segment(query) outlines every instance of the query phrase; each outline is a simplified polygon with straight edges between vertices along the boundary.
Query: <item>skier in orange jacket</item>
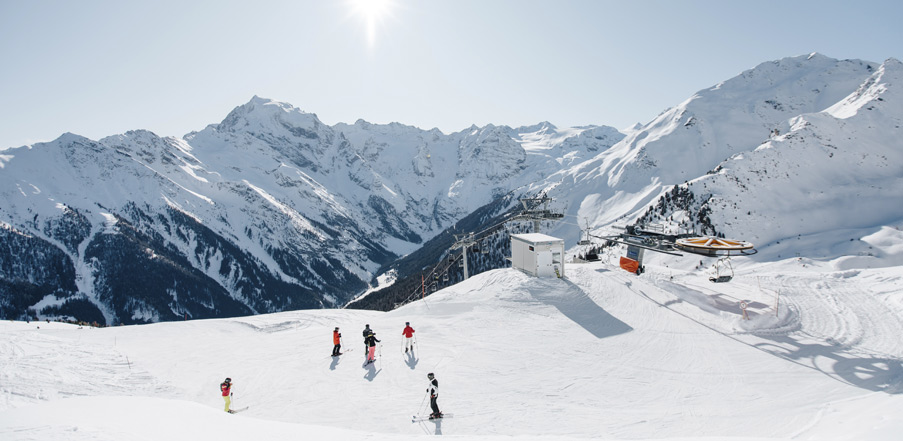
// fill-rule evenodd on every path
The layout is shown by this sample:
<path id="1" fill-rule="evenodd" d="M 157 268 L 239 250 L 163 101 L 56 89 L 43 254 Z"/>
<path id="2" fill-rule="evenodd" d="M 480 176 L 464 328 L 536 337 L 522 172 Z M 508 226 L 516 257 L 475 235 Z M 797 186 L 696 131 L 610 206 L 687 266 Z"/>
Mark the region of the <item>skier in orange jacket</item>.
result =
<path id="1" fill-rule="evenodd" d="M 339 332 L 339 327 L 336 327 L 333 333 L 333 338 L 334 348 L 332 354 L 333 357 L 341 355 L 340 349 L 341 345 L 341 335 Z"/>

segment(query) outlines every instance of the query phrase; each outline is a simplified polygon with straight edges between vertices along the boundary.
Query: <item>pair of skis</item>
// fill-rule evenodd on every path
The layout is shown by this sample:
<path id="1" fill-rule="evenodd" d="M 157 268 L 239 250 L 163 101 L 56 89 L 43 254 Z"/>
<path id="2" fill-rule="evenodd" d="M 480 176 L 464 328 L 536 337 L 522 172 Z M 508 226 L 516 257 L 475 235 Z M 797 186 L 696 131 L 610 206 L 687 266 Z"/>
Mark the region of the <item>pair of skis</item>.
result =
<path id="1" fill-rule="evenodd" d="M 427 417 L 414 415 L 412 418 L 412 423 L 439 420 L 453 417 L 453 414 L 449 413 L 444 413 L 439 417 Z"/>
<path id="2" fill-rule="evenodd" d="M 250 407 L 249 406 L 245 406 L 245 407 L 237 409 L 230 409 L 228 412 L 228 413 L 233 414 L 245 411 L 246 410 Z"/>

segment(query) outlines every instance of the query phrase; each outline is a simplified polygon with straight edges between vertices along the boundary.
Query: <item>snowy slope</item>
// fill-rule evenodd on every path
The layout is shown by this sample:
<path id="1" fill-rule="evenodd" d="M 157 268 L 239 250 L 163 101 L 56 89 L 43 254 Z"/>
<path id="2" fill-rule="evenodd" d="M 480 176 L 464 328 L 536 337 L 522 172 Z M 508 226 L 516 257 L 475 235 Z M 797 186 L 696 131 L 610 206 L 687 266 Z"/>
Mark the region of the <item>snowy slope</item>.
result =
<path id="1" fill-rule="evenodd" d="M 769 250 L 765 258 L 791 255 L 801 249 L 810 258 L 839 258 L 837 268 L 866 268 L 878 265 L 897 266 L 903 264 L 903 254 L 900 249 L 903 224 L 903 130 L 903 90 L 903 63 L 892 59 L 884 63 L 854 92 L 822 112 L 801 115 L 789 121 L 790 129 L 757 147 L 754 151 L 737 155 L 719 166 L 719 172 L 694 180 L 694 187 L 704 186 L 718 196 L 711 203 L 716 206 L 738 206 L 736 210 L 716 210 L 715 221 L 739 231 L 749 231 L 747 237 Z M 744 210 L 749 213 L 734 220 L 736 213 Z"/>
<path id="2" fill-rule="evenodd" d="M 534 279 L 512 269 L 488 272 L 390 313 L 346 310 L 300 311 L 250 317 L 93 329 L 57 324 L 0 322 L 0 435 L 9 440 L 48 439 L 96 440 L 117 439 L 247 439 L 248 434 L 269 439 L 296 439 L 300 433 L 319 439 L 408 439 L 426 434 L 454 435 L 463 439 L 847 439 L 892 440 L 903 427 L 898 416 L 903 407 L 903 344 L 898 337 L 903 327 L 903 274 L 886 269 L 842 273 L 810 266 L 789 274 L 781 266 L 758 265 L 757 277 L 740 277 L 732 284 L 713 287 L 693 273 L 676 272 L 673 278 L 629 275 L 605 263 L 567 266 L 568 280 Z M 454 418 L 412 425 L 411 415 L 422 412 L 426 372 L 435 372 L 440 383 L 440 406 Z M 367 322 L 382 341 L 380 361 L 364 368 L 360 333 Z M 217 385 L 226 376 L 233 378 L 235 406 L 251 408 L 235 416 L 223 413 Z M 406 320 L 418 331 L 415 356 L 401 352 L 401 330 Z M 332 327 L 342 327 L 346 353 L 340 358 L 329 358 Z M 751 321 L 743 321 L 737 304 L 742 298 L 750 302 Z M 777 316 L 772 305 L 776 291 L 782 296 Z"/>
<path id="3" fill-rule="evenodd" d="M 747 240 L 766 250 L 757 259 L 780 259 L 800 255 L 827 260 L 872 252 L 898 254 L 899 238 L 877 252 L 861 239 L 887 228 L 886 239 L 903 225 L 903 204 L 898 204 L 903 174 L 899 132 L 903 106 L 897 95 L 900 61 L 891 59 L 881 65 L 857 60 L 835 60 L 816 54 L 764 63 L 714 87 L 702 91 L 629 135 L 615 146 L 550 178 L 536 187 L 548 189 L 551 196 L 563 201 L 569 220 L 553 232 L 575 242 L 586 223 L 595 234 L 612 234 L 612 226 L 632 223 L 677 185 L 682 185 L 696 196 L 721 234 Z M 683 220 L 686 228 L 699 230 L 695 212 L 685 213 L 666 206 L 657 221 Z M 806 243 L 794 242 L 808 236 Z"/>

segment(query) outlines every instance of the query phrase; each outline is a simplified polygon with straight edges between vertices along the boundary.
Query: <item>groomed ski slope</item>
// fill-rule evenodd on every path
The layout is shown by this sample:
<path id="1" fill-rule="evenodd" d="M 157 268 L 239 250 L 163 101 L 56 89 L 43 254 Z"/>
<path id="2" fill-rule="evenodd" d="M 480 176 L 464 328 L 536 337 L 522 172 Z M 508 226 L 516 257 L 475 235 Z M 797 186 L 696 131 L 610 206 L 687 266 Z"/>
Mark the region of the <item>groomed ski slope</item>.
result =
<path id="1" fill-rule="evenodd" d="M 742 267 L 733 283 L 714 285 L 697 275 L 653 266 L 640 278 L 602 262 L 567 266 L 567 280 L 535 279 L 511 269 L 490 271 L 389 313 L 347 310 L 298 311 L 251 317 L 94 329 L 51 323 L 0 322 L 0 440 L 246 440 L 344 439 L 397 440 L 439 434 L 464 439 L 743 439 L 896 440 L 903 431 L 903 294 L 900 268 L 840 272 L 793 262 Z M 411 415 L 425 412 L 426 373 L 434 371 L 440 383 L 442 411 L 456 414 L 452 419 L 412 424 Z M 380 361 L 365 368 L 361 331 L 368 322 L 382 341 Z M 238 415 L 225 414 L 217 385 L 228 375 L 234 382 L 234 408 L 251 407 Z M 418 331 L 416 357 L 408 357 L 401 351 L 401 331 L 406 320 Z M 331 358 L 331 330 L 340 326 L 347 351 L 341 358 Z M 747 299 L 750 320 L 743 320 L 737 303 Z M 781 293 L 777 317 L 774 308 L 774 293 Z"/>

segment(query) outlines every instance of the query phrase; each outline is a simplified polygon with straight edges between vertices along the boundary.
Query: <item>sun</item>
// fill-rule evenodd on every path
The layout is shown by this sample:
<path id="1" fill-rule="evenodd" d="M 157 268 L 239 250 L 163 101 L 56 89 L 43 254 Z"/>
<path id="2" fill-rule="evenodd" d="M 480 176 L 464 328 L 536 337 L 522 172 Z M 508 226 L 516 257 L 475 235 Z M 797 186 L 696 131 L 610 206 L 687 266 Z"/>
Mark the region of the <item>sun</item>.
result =
<path id="1" fill-rule="evenodd" d="M 371 47 L 375 45 L 377 28 L 380 23 L 391 14 L 391 12 L 395 5 L 393 0 L 349 0 L 352 14 L 357 16 L 363 20 L 365 27 L 368 43 Z"/>

